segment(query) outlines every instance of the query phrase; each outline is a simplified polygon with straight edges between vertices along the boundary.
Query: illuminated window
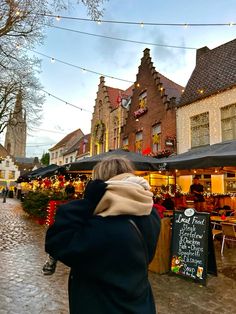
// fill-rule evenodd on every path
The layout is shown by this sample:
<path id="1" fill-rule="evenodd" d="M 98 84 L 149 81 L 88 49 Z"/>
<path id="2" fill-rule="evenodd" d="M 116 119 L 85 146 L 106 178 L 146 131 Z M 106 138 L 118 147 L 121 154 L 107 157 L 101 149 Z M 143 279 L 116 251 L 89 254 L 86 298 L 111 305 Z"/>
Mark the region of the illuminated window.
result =
<path id="1" fill-rule="evenodd" d="M 224 141 L 236 139 L 236 104 L 231 104 L 233 105 L 224 106 L 226 107 L 221 108 L 221 119 L 222 137 L 222 141 Z"/>
<path id="2" fill-rule="evenodd" d="M 113 121 L 113 148 L 116 149 L 119 147 L 119 121 L 117 117 L 115 117 Z"/>
<path id="3" fill-rule="evenodd" d="M 156 153 L 161 150 L 161 125 L 160 123 L 155 125 L 152 128 L 152 147 L 153 153 Z"/>
<path id="4" fill-rule="evenodd" d="M 190 118 L 191 128 L 191 146 L 192 148 L 206 145 L 209 145 L 210 141 L 209 134 L 209 112 L 205 112 L 205 113 L 194 116 Z"/>
<path id="5" fill-rule="evenodd" d="M 147 105 L 147 91 L 142 92 L 139 96 L 139 107 L 141 108 L 145 108 Z"/>
<path id="6" fill-rule="evenodd" d="M 136 135 L 135 140 L 136 152 L 140 152 L 139 153 L 142 151 L 143 141 L 143 135 L 142 130 L 141 132 L 137 132 Z"/>
<path id="7" fill-rule="evenodd" d="M 15 177 L 15 171 L 9 171 L 8 174 L 8 179 L 14 179 Z"/>
<path id="8" fill-rule="evenodd" d="M 123 139 L 123 149 L 128 149 L 128 145 L 129 145 L 128 141 L 128 137 L 127 137 Z"/>
<path id="9" fill-rule="evenodd" d="M 4 170 L 0 170 L 0 177 L 1 179 L 5 179 L 5 171 Z"/>

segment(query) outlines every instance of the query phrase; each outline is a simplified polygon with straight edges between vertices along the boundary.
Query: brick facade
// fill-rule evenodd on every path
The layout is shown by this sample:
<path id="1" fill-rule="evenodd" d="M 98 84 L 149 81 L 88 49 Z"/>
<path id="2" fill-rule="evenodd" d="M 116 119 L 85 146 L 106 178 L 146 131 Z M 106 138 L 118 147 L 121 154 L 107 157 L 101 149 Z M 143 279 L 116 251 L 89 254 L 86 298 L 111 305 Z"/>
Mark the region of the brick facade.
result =
<path id="1" fill-rule="evenodd" d="M 151 60 L 149 49 L 145 49 L 137 75 L 130 107 L 122 135 L 123 145 L 128 141 L 128 147 L 126 146 L 130 151 L 135 151 L 146 152 L 147 154 L 154 155 L 162 151 L 167 150 L 176 151 L 176 145 L 175 141 L 176 135 L 176 99 L 180 97 L 183 87 L 171 81 L 156 71 Z M 154 140 L 154 129 L 155 125 L 159 127 L 158 137 Z M 142 139 L 138 146 L 137 139 L 137 133 L 142 133 Z M 174 142 L 174 146 L 167 145 L 167 139 L 169 144 Z"/>
<path id="2" fill-rule="evenodd" d="M 126 119 L 127 114 L 127 110 L 121 106 L 121 102 L 122 98 L 130 96 L 132 89 L 132 87 L 125 91 L 116 88 L 110 87 L 105 85 L 104 77 L 100 77 L 100 83 L 98 89 L 93 115 L 91 123 L 91 135 L 90 154 L 94 155 L 102 153 L 112 149 L 116 149 L 120 147 L 121 133 L 122 128 Z"/>

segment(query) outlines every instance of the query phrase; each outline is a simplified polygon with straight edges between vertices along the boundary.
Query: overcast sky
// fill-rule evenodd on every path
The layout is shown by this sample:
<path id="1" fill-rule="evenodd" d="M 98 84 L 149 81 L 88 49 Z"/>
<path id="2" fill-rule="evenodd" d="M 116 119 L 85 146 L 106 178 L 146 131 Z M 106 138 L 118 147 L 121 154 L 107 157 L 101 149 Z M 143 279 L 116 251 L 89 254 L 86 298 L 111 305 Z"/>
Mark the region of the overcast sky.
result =
<path id="1" fill-rule="evenodd" d="M 67 134 L 79 128 L 86 134 L 90 132 L 92 114 L 99 82 L 100 75 L 82 71 L 78 67 L 104 74 L 106 85 L 126 89 L 131 83 L 105 77 L 110 76 L 134 82 L 138 71 L 138 67 L 145 48 L 150 48 L 150 53 L 156 70 L 181 85 L 185 86 L 195 66 L 196 50 L 187 48 L 200 48 L 206 45 L 211 49 L 234 39 L 236 32 L 236 26 L 211 26 L 199 27 L 195 26 L 183 27 L 147 25 L 143 26 L 123 23 L 99 23 L 78 20 L 60 19 L 60 21 L 55 20 L 55 26 L 76 30 L 76 32 L 48 27 L 44 44 L 35 48 L 37 52 L 49 56 L 49 58 L 35 54 L 42 59 L 42 67 L 40 77 L 41 82 L 45 91 L 65 101 L 61 102 L 46 94 L 46 99 L 43 111 L 43 118 L 41 126 L 28 134 L 27 143 L 27 157 L 40 156 Z M 104 3 L 104 15 L 102 19 L 127 22 L 180 23 L 226 23 L 235 22 L 236 0 L 200 0 L 196 1 L 182 0 L 177 1 L 171 0 L 160 1 L 156 0 L 143 1 L 139 0 L 111 0 Z M 88 18 L 85 7 L 80 6 L 60 15 L 82 18 Z M 103 38 L 77 32 L 81 32 L 135 41 L 143 42 L 143 44 Z M 72 65 L 70 66 L 57 61 L 52 64 L 50 57 L 57 59 Z M 149 43 L 167 46 L 179 46 L 184 48 L 158 47 Z M 66 102 L 82 108 L 82 110 L 69 106 Z M 0 139 L 3 144 L 3 134 Z"/>

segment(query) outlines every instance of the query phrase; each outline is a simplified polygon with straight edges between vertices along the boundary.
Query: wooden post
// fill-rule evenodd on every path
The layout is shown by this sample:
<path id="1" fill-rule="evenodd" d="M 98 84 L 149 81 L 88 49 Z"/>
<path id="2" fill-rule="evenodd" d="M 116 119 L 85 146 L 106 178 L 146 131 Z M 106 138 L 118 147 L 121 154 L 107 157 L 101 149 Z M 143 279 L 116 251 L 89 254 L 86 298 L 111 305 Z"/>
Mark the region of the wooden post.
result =
<path id="1" fill-rule="evenodd" d="M 159 274 L 161 274 L 169 272 L 170 268 L 170 251 L 171 237 L 171 233 L 170 218 L 163 218 L 161 221 L 161 229 L 157 246 L 156 252 L 152 262 L 149 265 L 149 270 Z"/>

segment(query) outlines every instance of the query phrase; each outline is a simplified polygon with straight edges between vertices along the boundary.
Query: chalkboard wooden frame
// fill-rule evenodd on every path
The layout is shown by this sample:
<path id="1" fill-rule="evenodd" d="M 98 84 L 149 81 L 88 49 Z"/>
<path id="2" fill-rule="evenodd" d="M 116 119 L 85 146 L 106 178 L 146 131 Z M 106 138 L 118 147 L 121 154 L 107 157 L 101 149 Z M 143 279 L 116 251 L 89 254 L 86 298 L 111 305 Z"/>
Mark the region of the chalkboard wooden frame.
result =
<path id="1" fill-rule="evenodd" d="M 214 247 L 211 231 L 210 222 L 210 214 L 203 212 L 196 212 L 193 208 L 189 208 L 184 211 L 174 211 L 172 230 L 171 249 L 171 264 L 170 269 L 171 273 L 191 279 L 204 285 L 206 285 L 207 272 L 216 275 L 217 275 Z M 208 266 L 208 261 L 210 262 Z"/>

